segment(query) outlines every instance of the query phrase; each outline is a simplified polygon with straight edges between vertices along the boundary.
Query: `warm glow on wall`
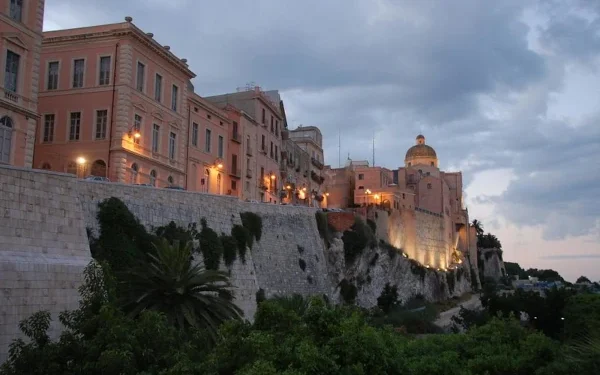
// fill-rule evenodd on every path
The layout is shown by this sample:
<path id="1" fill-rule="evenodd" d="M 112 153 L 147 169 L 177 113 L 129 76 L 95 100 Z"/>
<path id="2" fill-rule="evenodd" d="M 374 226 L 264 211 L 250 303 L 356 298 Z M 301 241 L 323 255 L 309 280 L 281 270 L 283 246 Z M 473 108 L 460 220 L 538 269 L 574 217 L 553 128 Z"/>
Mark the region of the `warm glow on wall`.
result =
<path id="1" fill-rule="evenodd" d="M 270 178 L 273 180 L 276 179 L 276 175 L 275 174 L 271 174 Z"/>
<path id="2" fill-rule="evenodd" d="M 216 165 L 217 170 L 218 169 L 222 169 L 223 168 L 223 164 L 221 163 L 220 163 Z"/>
<path id="3" fill-rule="evenodd" d="M 304 191 L 305 189 L 305 187 L 302 191 L 301 189 L 298 194 L 299 199 L 305 199 L 306 197 L 305 191 Z"/>
<path id="4" fill-rule="evenodd" d="M 86 159 L 83 157 L 78 157 L 76 161 L 78 164 L 82 165 L 86 163 Z"/>
<path id="5" fill-rule="evenodd" d="M 290 190 L 291 189 L 291 185 L 288 185 L 287 184 L 286 189 Z"/>

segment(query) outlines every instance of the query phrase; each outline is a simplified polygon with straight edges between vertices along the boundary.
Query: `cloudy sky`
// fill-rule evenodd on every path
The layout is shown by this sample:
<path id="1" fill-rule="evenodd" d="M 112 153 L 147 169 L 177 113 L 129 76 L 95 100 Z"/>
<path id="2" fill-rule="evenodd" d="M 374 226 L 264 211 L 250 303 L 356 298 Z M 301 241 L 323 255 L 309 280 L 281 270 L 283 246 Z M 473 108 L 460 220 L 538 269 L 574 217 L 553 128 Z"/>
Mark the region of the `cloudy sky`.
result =
<path id="1" fill-rule="evenodd" d="M 463 171 L 469 214 L 502 240 L 506 260 L 518 261 L 523 267 L 554 268 L 571 281 L 583 274 L 600 281 L 600 2 L 596 0 L 404 0 L 254 0 L 250 1 L 158 0 L 46 0 L 45 30 L 118 22 L 131 15 L 135 24 L 186 59 L 197 76 L 194 83 L 199 95 L 225 94 L 252 81 L 266 89 L 279 89 L 285 102 L 290 128 L 301 124 L 318 126 L 323 130 L 327 163 L 336 166 L 350 155 L 352 159 L 371 159 L 373 136 L 376 144 L 376 164 L 395 169 L 403 164 L 404 154 L 421 132 L 438 153 L 442 169 Z"/>

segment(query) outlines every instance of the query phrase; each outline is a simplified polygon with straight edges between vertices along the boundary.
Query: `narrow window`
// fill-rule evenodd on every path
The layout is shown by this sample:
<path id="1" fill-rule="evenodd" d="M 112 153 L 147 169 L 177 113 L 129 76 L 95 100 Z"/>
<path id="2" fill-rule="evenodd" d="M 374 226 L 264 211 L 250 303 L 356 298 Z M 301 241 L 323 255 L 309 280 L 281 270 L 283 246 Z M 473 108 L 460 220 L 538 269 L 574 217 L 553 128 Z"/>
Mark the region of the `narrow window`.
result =
<path id="1" fill-rule="evenodd" d="M 143 63 L 139 62 L 138 61 L 137 68 L 137 74 L 136 89 L 141 92 L 145 91 L 144 90 L 145 69 L 145 65 Z"/>
<path id="2" fill-rule="evenodd" d="M 205 136 L 206 134 L 205 141 L 205 152 L 210 153 L 211 151 L 211 131 L 210 129 L 206 129 L 206 131 Z"/>
<path id="3" fill-rule="evenodd" d="M 97 111 L 96 112 L 96 131 L 95 138 L 98 140 L 102 140 L 106 138 L 107 126 L 108 115 L 108 111 L 106 110 L 99 110 Z"/>
<path id="4" fill-rule="evenodd" d="M 70 125 L 69 140 L 72 141 L 78 141 L 80 137 L 81 112 L 74 112 L 70 114 Z"/>
<path id="5" fill-rule="evenodd" d="M 111 62 L 111 57 L 109 56 L 105 56 L 100 58 L 99 80 L 99 85 L 108 85 L 110 84 Z"/>
<path id="6" fill-rule="evenodd" d="M 160 74 L 156 74 L 155 79 L 155 91 L 154 96 L 156 101 L 161 102 L 162 102 L 162 77 Z"/>
<path id="7" fill-rule="evenodd" d="M 262 135 L 261 142 L 261 149 L 266 152 L 266 140 L 265 135 Z"/>
<path id="8" fill-rule="evenodd" d="M 278 152 L 278 147 L 276 144 L 275 149 L 275 160 L 278 161 L 278 156 L 279 150 Z"/>
<path id="9" fill-rule="evenodd" d="M 432 184 L 430 183 L 427 184 L 427 189 L 432 189 Z"/>
<path id="10" fill-rule="evenodd" d="M 272 141 L 270 143 L 270 157 L 273 158 L 274 158 L 274 145 Z"/>
<path id="11" fill-rule="evenodd" d="M 159 149 L 159 138 L 160 126 L 156 124 L 153 124 L 152 144 L 152 152 L 157 153 Z"/>
<path id="12" fill-rule="evenodd" d="M 10 17 L 14 20 L 20 22 L 22 21 L 22 16 L 23 0 L 10 0 Z"/>
<path id="13" fill-rule="evenodd" d="M 262 110 L 262 124 L 265 124 L 266 122 L 266 112 L 264 108 Z"/>
<path id="14" fill-rule="evenodd" d="M 239 140 L 238 129 L 238 123 L 234 121 L 233 124 L 233 139 L 235 140 Z"/>
<path id="15" fill-rule="evenodd" d="M 173 111 L 177 111 L 178 101 L 178 87 L 175 85 L 173 85 L 172 88 L 172 100 L 171 107 Z"/>
<path id="16" fill-rule="evenodd" d="M 8 50 L 6 57 L 5 74 L 4 89 L 15 93 L 17 92 L 17 88 L 19 69 L 20 55 Z"/>
<path id="17" fill-rule="evenodd" d="M 224 152 L 224 138 L 221 136 L 219 136 L 218 139 L 218 156 L 219 158 L 223 158 Z"/>
<path id="18" fill-rule="evenodd" d="M 134 130 L 139 133 L 141 133 L 142 123 L 143 120 L 142 117 L 136 114 L 134 120 Z M 141 137 L 134 137 L 134 143 L 139 144 L 140 144 L 140 141 Z"/>
<path id="19" fill-rule="evenodd" d="M 359 180 L 364 180 L 364 174 L 359 174 L 358 177 Z"/>
<path id="20" fill-rule="evenodd" d="M 271 116 L 271 133 L 274 133 L 274 118 L 275 117 Z"/>
<path id="21" fill-rule="evenodd" d="M 192 132 L 192 137 L 191 142 L 193 146 L 197 146 L 198 144 L 198 125 L 197 123 L 193 123 Z"/>
<path id="22" fill-rule="evenodd" d="M 237 169 L 237 156 L 236 154 L 232 154 L 232 163 L 231 168 L 232 166 L 232 172 L 235 173 L 236 173 Z"/>
<path id="23" fill-rule="evenodd" d="M 75 88 L 82 88 L 84 85 L 85 59 L 76 59 L 75 61 L 74 59 L 73 76 L 73 82 L 72 87 Z"/>
<path id="24" fill-rule="evenodd" d="M 172 132 L 170 132 L 169 139 L 169 157 L 171 160 L 175 160 L 176 150 L 176 134 Z"/>
<path id="25" fill-rule="evenodd" d="M 48 67 L 48 73 L 47 90 L 55 90 L 58 88 L 59 68 L 59 62 L 49 62 Z"/>
<path id="26" fill-rule="evenodd" d="M 53 114 L 48 114 L 44 116 L 44 127 L 43 142 L 48 143 L 49 143 L 53 142 L 54 132 L 55 119 L 55 115 Z"/>
<path id="27" fill-rule="evenodd" d="M 12 144 L 13 122 L 11 118 L 7 116 L 3 116 L 0 120 L 0 163 L 10 163 L 11 148 Z"/>
<path id="28" fill-rule="evenodd" d="M 151 170 L 150 175 L 150 185 L 155 186 L 156 186 L 156 184 L 157 174 L 155 170 Z"/>

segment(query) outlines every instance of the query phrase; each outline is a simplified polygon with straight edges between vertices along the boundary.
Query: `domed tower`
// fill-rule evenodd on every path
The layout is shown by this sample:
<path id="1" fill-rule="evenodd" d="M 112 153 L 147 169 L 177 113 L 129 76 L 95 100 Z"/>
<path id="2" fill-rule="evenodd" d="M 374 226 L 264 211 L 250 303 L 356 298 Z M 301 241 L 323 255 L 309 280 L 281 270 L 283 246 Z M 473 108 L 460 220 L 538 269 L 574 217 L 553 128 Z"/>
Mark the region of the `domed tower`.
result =
<path id="1" fill-rule="evenodd" d="M 429 166 L 438 167 L 438 161 L 436 153 L 434 149 L 430 146 L 425 144 L 425 137 L 422 135 L 418 135 L 416 138 L 416 145 L 412 146 L 407 152 L 405 158 L 405 167 L 409 167 L 419 165 L 425 165 Z"/>

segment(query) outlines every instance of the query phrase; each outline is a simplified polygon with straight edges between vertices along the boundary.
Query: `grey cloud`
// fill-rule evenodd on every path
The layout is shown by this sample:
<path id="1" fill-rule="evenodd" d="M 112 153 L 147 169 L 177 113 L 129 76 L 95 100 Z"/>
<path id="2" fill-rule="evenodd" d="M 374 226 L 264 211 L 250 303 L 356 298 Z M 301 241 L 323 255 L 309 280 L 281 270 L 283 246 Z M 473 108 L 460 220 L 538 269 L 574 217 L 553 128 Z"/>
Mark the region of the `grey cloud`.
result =
<path id="1" fill-rule="evenodd" d="M 543 256 L 539 257 L 539 259 L 546 260 L 568 260 L 589 259 L 600 259 L 600 254 L 573 254 L 569 255 L 563 255 Z"/>

